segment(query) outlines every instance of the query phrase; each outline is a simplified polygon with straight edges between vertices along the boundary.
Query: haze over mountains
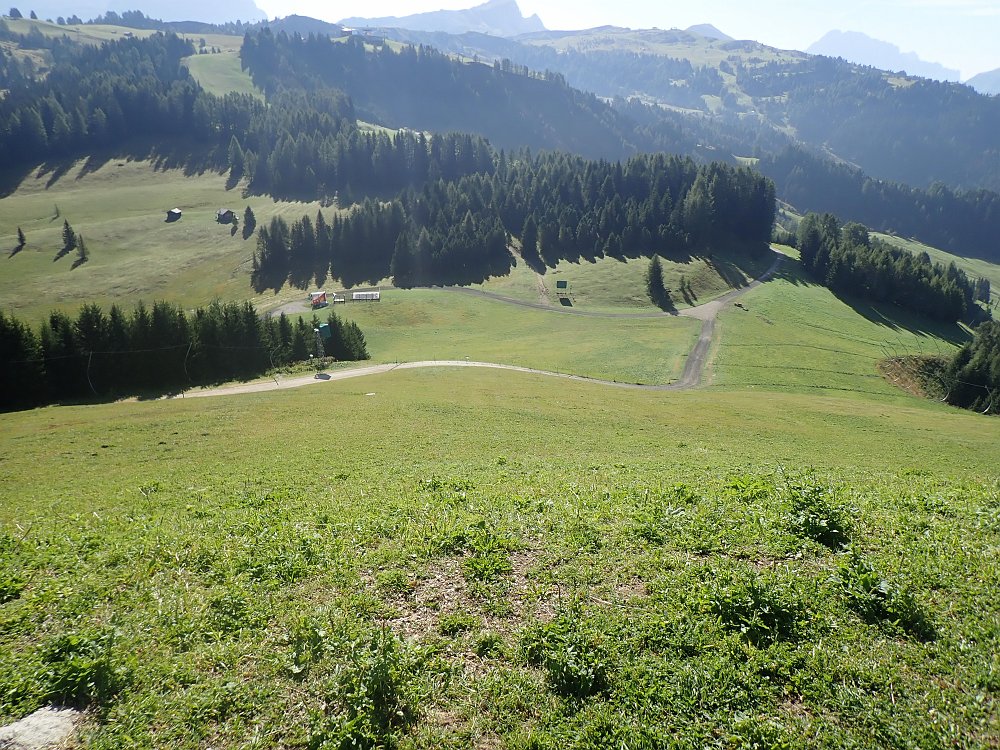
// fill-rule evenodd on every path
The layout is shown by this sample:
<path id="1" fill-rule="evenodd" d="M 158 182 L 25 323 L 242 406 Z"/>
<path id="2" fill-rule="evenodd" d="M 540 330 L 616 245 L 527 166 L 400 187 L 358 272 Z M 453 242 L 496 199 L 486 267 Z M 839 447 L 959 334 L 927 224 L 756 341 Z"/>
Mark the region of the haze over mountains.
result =
<path id="1" fill-rule="evenodd" d="M 364 18 L 357 17 L 342 19 L 341 24 L 352 27 L 379 27 L 402 28 L 420 31 L 438 31 L 452 33 L 476 32 L 500 36 L 512 36 L 546 30 L 537 14 L 525 18 L 515 0 L 489 0 L 481 5 L 465 10 L 443 10 L 398 17 Z"/>
<path id="2" fill-rule="evenodd" d="M 947 68 L 939 63 L 924 61 L 914 52 L 904 53 L 894 44 L 873 38 L 861 32 L 833 30 L 829 32 L 805 51 L 811 54 L 839 57 L 851 62 L 889 71 L 904 71 L 910 75 L 936 80 L 956 82 L 960 80 L 960 71 Z"/>
<path id="3" fill-rule="evenodd" d="M 1000 95 L 1000 69 L 995 70 L 982 73 L 968 80 L 967 84 L 971 86 L 982 94 L 991 95 Z"/>
<path id="4" fill-rule="evenodd" d="M 148 17 L 169 21 L 195 21 L 220 24 L 238 20 L 246 22 L 264 21 L 268 16 L 251 0 L 217 0 L 211 3 L 206 3 L 195 0 L 145 0 L 141 3 L 131 0 L 82 0 L 71 2 L 56 0 L 31 0 L 24 2 L 12 2 L 27 17 L 30 11 L 35 11 L 40 19 L 55 19 L 61 16 L 66 17 L 74 14 L 84 19 L 96 18 L 108 11 L 119 13 L 139 9 Z M 4 6 L 5 13 L 9 6 Z"/>

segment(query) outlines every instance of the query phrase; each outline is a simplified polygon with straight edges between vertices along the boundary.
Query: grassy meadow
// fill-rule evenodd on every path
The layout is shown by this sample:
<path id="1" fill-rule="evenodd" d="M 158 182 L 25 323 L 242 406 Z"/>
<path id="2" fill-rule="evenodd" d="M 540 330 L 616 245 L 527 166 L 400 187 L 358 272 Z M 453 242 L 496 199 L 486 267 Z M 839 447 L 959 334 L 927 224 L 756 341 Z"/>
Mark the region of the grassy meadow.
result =
<path id="1" fill-rule="evenodd" d="M 654 312 L 658 310 L 648 298 L 645 279 L 650 262 L 648 258 L 620 259 L 603 257 L 592 260 L 560 261 L 554 268 L 546 267 L 542 273 L 537 273 L 519 258 L 517 264 L 507 276 L 492 278 L 475 287 L 517 299 L 556 306 L 560 304 L 557 282 L 568 281 L 572 307 L 589 310 L 615 312 Z M 705 303 L 745 284 L 768 269 L 772 261 L 770 254 L 758 260 L 748 260 L 733 253 L 719 253 L 712 257 L 692 257 L 683 262 L 661 257 L 664 283 L 677 310 Z M 686 297 L 680 290 L 682 276 L 691 291 Z"/>
<path id="2" fill-rule="evenodd" d="M 679 378 L 686 359 L 699 334 L 701 322 L 684 318 L 666 317 L 628 320 L 560 314 L 450 292 L 417 290 L 389 290 L 379 303 L 355 303 L 336 307 L 337 314 L 358 324 L 364 332 L 374 362 L 466 359 L 514 365 L 602 379 L 657 385 L 669 383 Z"/>
<path id="3" fill-rule="evenodd" d="M 991 747 L 998 741 L 1000 485 L 996 474 L 997 421 L 924 403 L 790 393 L 755 395 L 715 390 L 660 395 L 491 371 L 425 370 L 243 397 L 42 409 L 0 417 L 0 594 L 0 722 L 51 702 L 92 707 L 81 734 L 86 747 L 507 747 Z"/>
<path id="4" fill-rule="evenodd" d="M 886 358 L 922 354 L 953 356 L 959 346 L 972 337 L 963 326 L 939 324 L 910 314 L 891 305 L 880 307 L 839 298 L 810 280 L 795 258 L 788 258 L 775 278 L 720 314 L 718 327 L 722 343 L 713 362 L 710 382 L 716 387 L 765 391 L 794 390 L 805 392 L 827 391 L 898 400 L 903 394 L 879 374 L 877 364 Z"/>
<path id="5" fill-rule="evenodd" d="M 185 59 L 185 63 L 191 74 L 207 92 L 220 96 L 230 93 L 249 94 L 262 99 L 264 94 L 255 87 L 248 72 L 242 70 L 239 55 L 239 44 L 236 49 L 210 54 L 196 54 Z"/>
<path id="6" fill-rule="evenodd" d="M 996 465 L 1000 421 L 908 396 L 876 377 L 873 366 L 887 347 L 946 351 L 965 335 L 849 305 L 803 279 L 791 258 L 777 278 L 750 292 L 721 317 L 710 388 L 674 393 L 643 392 L 504 371 L 425 369 L 233 397 L 54 407 L 0 416 L 0 724 L 52 703 L 89 707 L 79 738 L 85 747 L 692 748 L 995 747 L 1000 741 L 1000 478 Z M 392 290 L 381 303 L 337 308 L 363 326 L 376 360 L 528 357 L 534 366 L 664 379 L 674 373 L 697 331 L 695 320 L 568 316 L 447 292 Z"/>
<path id="7" fill-rule="evenodd" d="M 26 176 L 9 195 L 0 199 L 0 308 L 25 320 L 35 321 L 55 308 L 74 312 L 85 302 L 94 301 L 106 308 L 114 301 L 129 308 L 140 300 L 168 299 L 189 308 L 220 300 L 255 298 L 250 285 L 251 260 L 256 238 L 242 239 L 242 225 L 233 235 L 231 226 L 215 223 L 218 208 L 233 208 L 242 220 L 243 210 L 249 204 L 261 226 L 278 214 L 290 222 L 307 213 L 314 215 L 320 204 L 277 202 L 266 196 L 244 196 L 240 186 L 227 188 L 227 176 L 209 172 L 192 174 L 152 162 L 111 158 L 79 161 L 58 172 L 39 169 Z M 85 239 L 90 255 L 88 262 L 76 265 L 76 252 L 60 256 L 64 220 Z M 165 222 L 166 209 L 181 207 L 184 216 L 174 224 Z M 24 231 L 28 245 L 15 254 L 18 226 Z"/>

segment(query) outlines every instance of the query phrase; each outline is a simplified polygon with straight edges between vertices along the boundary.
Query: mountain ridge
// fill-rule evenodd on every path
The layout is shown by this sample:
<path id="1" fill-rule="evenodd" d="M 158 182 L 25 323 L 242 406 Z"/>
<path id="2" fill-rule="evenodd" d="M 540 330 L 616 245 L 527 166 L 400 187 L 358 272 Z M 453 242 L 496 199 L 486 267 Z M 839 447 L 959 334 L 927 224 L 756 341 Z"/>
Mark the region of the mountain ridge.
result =
<path id="1" fill-rule="evenodd" d="M 399 17 L 393 16 L 371 18 L 355 17 L 342 19 L 339 24 L 349 27 L 377 27 L 400 28 L 418 31 L 441 31 L 451 33 L 477 32 L 507 37 L 546 30 L 538 15 L 525 17 L 515 0 L 487 0 L 487 2 L 469 9 L 432 11 Z"/>
<path id="2" fill-rule="evenodd" d="M 915 52 L 904 53 L 895 44 L 874 38 L 861 32 L 833 30 L 826 33 L 821 39 L 810 45 L 806 52 L 810 54 L 842 58 L 855 64 L 866 65 L 882 70 L 891 71 L 906 71 L 909 75 L 949 82 L 958 82 L 960 78 L 960 71 L 948 68 L 939 63 L 922 60 Z"/>
<path id="3" fill-rule="evenodd" d="M 998 69 L 981 73 L 969 79 L 966 83 L 977 91 L 982 94 L 995 96 L 1000 94 L 1000 67 Z"/>

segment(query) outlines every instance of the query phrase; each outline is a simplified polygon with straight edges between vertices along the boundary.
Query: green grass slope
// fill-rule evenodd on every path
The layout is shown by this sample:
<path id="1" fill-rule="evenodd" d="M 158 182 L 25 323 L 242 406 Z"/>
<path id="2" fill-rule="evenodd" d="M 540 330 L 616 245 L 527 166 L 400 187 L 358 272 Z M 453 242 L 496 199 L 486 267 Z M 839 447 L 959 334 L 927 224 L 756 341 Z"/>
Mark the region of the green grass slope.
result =
<path id="1" fill-rule="evenodd" d="M 88 747 L 318 747 L 352 742 L 405 748 L 674 746 L 699 747 L 991 746 L 996 743 L 1000 578 L 995 556 L 999 496 L 995 462 L 998 421 L 923 404 L 786 393 L 761 396 L 725 391 L 649 394 L 506 373 L 428 370 L 245 397 L 45 409 L 0 417 L 0 556 L 0 722 L 19 717 L 48 702 L 95 706 L 82 730 Z"/>
<path id="2" fill-rule="evenodd" d="M 789 258 L 776 278 L 742 298 L 740 307 L 731 307 L 720 316 L 719 329 L 723 341 L 713 365 L 712 383 L 718 387 L 772 391 L 789 389 L 803 392 L 830 391 L 880 397 L 902 397 L 899 391 L 878 374 L 877 363 L 889 357 L 921 354 L 952 355 L 970 335 L 959 325 L 943 326 L 888 305 L 878 309 L 868 304 L 839 299 L 827 289 L 812 282 L 796 260 Z"/>
<path id="3" fill-rule="evenodd" d="M 624 382 L 658 385 L 678 380 L 700 330 L 700 322 L 684 318 L 664 317 L 628 320 L 600 317 L 586 317 L 526 308 L 453 292 L 392 290 L 384 293 L 382 302 L 350 304 L 335 308 L 338 315 L 356 322 L 364 332 L 374 362 L 471 359 Z"/>
<path id="4" fill-rule="evenodd" d="M 92 165 L 83 160 L 61 175 L 39 171 L 25 179 L 0 205 L 0 306 L 26 320 L 37 320 L 54 308 L 74 310 L 89 300 L 106 307 L 115 301 L 130 307 L 140 299 L 166 299 L 188 307 L 209 304 L 213 299 L 236 300 L 254 298 L 249 284 L 251 259 L 256 239 L 242 240 L 242 227 L 232 236 L 231 227 L 214 222 L 217 209 L 231 207 L 242 218 L 244 207 L 251 206 L 261 226 L 278 214 L 293 222 L 307 212 L 314 215 L 320 204 L 285 203 L 258 196 L 243 197 L 240 188 L 227 189 L 226 176 L 212 173 L 187 174 L 181 169 L 156 168 L 151 162 L 109 160 Z M 74 268 L 75 252 L 56 259 L 62 246 L 62 227 L 65 219 L 85 240 L 91 256 L 87 262 Z M 181 207 L 184 217 L 176 223 L 165 223 L 166 209 Z M 15 255 L 17 227 L 24 231 L 28 245 Z"/>
<path id="5" fill-rule="evenodd" d="M 185 63 L 192 75 L 207 92 L 220 96 L 230 93 L 249 94 L 262 99 L 264 95 L 254 85 L 248 73 L 242 70 L 238 50 L 209 54 L 198 54 L 186 58 Z"/>
<path id="6" fill-rule="evenodd" d="M 507 276 L 492 278 L 476 287 L 520 300 L 560 306 L 558 281 L 568 281 L 571 306 L 577 309 L 614 312 L 653 312 L 657 310 L 648 297 L 645 278 L 651 261 L 647 258 L 619 259 L 602 257 L 591 261 L 560 261 L 554 268 L 546 267 L 543 272 L 537 273 L 520 260 Z M 674 306 L 678 310 L 705 303 L 747 283 L 767 270 L 772 260 L 770 254 L 758 260 L 749 260 L 734 253 L 721 252 L 709 257 L 692 257 L 682 262 L 661 257 L 664 282 Z M 691 291 L 687 298 L 680 290 L 682 277 Z"/>

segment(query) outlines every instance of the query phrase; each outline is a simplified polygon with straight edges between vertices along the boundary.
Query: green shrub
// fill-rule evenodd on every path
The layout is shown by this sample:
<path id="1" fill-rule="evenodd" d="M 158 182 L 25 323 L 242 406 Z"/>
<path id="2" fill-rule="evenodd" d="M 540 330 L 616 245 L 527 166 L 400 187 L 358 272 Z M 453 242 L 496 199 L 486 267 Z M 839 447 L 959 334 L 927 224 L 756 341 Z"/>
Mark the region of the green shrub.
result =
<path id="1" fill-rule="evenodd" d="M 791 507 L 787 517 L 789 530 L 795 535 L 815 541 L 831 549 L 838 549 L 848 544 L 850 526 L 843 510 L 832 502 L 833 491 L 812 479 L 808 478 L 797 481 L 789 481 L 784 488 L 784 493 Z"/>
<path id="2" fill-rule="evenodd" d="M 94 703 L 104 703 L 116 696 L 123 686 L 125 676 L 113 666 L 112 660 L 113 638 L 110 633 L 73 632 L 62 634 L 45 643 L 41 649 L 41 682 L 46 685 L 46 700 L 57 704 L 78 707 L 84 707 Z"/>
<path id="3" fill-rule="evenodd" d="M 465 612 L 456 612 L 450 614 L 444 615 L 440 618 L 438 628 L 442 635 L 449 636 L 455 636 L 465 632 L 479 628 L 482 624 L 481 618 Z"/>
<path id="4" fill-rule="evenodd" d="M 740 632 L 751 644 L 760 645 L 793 637 L 802 614 L 802 606 L 787 585 L 753 574 L 738 576 L 723 574 L 715 579 L 703 604 L 704 608 L 718 619 L 723 626 L 730 630 Z"/>
<path id="5" fill-rule="evenodd" d="M 384 629 L 367 638 L 343 644 L 348 651 L 346 663 L 340 666 L 335 677 L 328 682 L 324 710 L 313 712 L 307 746 L 313 750 L 323 748 L 358 748 L 364 750 L 397 746 L 399 735 L 413 725 L 417 717 L 417 708 L 422 697 L 421 680 L 422 665 L 417 655 L 411 652 L 390 632 Z"/>
<path id="6" fill-rule="evenodd" d="M 549 687 L 554 692 L 565 697 L 584 698 L 603 692 L 608 688 L 609 656 L 602 640 L 597 633 L 589 631 L 577 612 L 571 610 L 549 623 L 538 625 L 528 630 L 522 638 L 522 647 L 529 663 L 544 670 Z"/>
<path id="7" fill-rule="evenodd" d="M 0 605 L 1 605 L 18 598 L 23 590 L 24 586 L 24 581 L 16 572 L 8 570 L 0 570 Z"/>
<path id="8" fill-rule="evenodd" d="M 475 644 L 475 653 L 481 658 L 499 657 L 503 655 L 504 640 L 498 633 L 487 632 L 480 635 Z"/>
<path id="9" fill-rule="evenodd" d="M 908 587 L 896 585 L 878 573 L 869 561 L 856 552 L 852 552 L 841 564 L 838 573 L 841 586 L 849 607 L 869 624 L 878 624 L 891 629 L 897 628 L 923 640 L 933 639 L 937 631 L 929 615 Z"/>

